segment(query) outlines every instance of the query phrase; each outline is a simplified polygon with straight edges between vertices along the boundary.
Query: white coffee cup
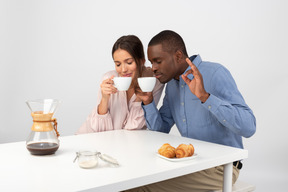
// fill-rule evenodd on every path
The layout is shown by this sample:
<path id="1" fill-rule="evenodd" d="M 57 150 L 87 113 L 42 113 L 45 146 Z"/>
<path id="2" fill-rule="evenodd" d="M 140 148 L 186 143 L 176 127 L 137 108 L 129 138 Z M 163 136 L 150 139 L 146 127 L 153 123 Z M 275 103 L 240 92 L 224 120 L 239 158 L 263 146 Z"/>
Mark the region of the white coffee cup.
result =
<path id="1" fill-rule="evenodd" d="M 129 89 L 132 79 L 132 77 L 115 77 L 113 78 L 114 84 L 114 85 L 118 90 L 119 91 L 125 91 Z"/>
<path id="2" fill-rule="evenodd" d="M 143 93 L 144 92 L 152 92 L 156 83 L 156 78 L 154 77 L 140 77 L 136 80 L 138 80 L 138 83 Z"/>

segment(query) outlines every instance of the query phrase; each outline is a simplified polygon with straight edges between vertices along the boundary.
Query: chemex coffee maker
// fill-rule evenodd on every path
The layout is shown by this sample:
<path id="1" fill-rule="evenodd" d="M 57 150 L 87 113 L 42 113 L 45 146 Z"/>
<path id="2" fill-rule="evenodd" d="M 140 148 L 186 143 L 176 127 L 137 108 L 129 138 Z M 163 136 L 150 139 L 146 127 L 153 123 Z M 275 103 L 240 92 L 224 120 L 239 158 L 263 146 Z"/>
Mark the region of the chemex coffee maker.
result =
<path id="1" fill-rule="evenodd" d="M 59 138 L 58 140 L 59 133 L 57 129 L 57 120 L 53 116 L 56 110 L 60 103 L 60 101 L 55 99 L 39 99 L 37 100 L 30 100 L 26 102 L 31 111 L 31 115 L 33 119 L 33 124 L 31 130 L 32 130 L 26 142 L 26 146 L 30 153 L 34 155 L 47 155 L 54 154 L 58 150 L 59 146 Z"/>

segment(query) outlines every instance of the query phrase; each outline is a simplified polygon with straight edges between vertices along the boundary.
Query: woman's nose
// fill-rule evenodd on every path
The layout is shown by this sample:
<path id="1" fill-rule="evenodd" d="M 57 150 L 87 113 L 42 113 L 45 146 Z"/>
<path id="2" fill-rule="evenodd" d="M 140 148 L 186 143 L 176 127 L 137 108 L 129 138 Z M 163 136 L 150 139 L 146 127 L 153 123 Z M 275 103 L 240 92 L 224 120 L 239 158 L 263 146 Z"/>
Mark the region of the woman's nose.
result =
<path id="1" fill-rule="evenodd" d="M 124 65 L 122 65 L 122 72 L 126 72 L 127 71 L 127 67 L 124 63 Z"/>

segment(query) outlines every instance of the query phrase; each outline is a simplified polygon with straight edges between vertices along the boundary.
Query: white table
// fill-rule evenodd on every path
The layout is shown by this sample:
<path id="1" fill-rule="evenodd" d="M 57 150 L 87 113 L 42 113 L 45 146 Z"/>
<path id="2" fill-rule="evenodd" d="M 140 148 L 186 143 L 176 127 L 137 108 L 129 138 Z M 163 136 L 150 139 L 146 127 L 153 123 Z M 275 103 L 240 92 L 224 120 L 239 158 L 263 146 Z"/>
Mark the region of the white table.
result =
<path id="1" fill-rule="evenodd" d="M 119 191 L 164 180 L 202 170 L 220 165 L 225 165 L 224 174 L 224 191 L 231 191 L 232 187 L 232 162 L 243 159 L 248 158 L 248 151 L 244 150 L 210 143 L 162 133 L 149 131 L 132 131 L 118 130 L 98 133 L 60 137 L 60 147 L 55 155 L 41 156 L 34 156 L 29 153 L 24 142 L 9 143 L 0 145 L 0 191 L 27 191 L 31 192 L 36 191 L 59 191 L 63 192 L 68 191 L 109 191 Z M 181 143 L 190 143 L 194 145 L 197 157 L 189 161 L 177 162 L 172 162 L 159 158 L 156 154 L 159 147 L 167 142 L 174 146 L 178 146 Z M 117 159 L 121 165 L 116 168 L 110 166 L 104 162 L 99 160 L 98 167 L 91 169 L 83 169 L 79 167 L 77 163 L 73 163 L 77 151 L 86 149 L 93 150 L 93 149 L 109 155 Z"/>

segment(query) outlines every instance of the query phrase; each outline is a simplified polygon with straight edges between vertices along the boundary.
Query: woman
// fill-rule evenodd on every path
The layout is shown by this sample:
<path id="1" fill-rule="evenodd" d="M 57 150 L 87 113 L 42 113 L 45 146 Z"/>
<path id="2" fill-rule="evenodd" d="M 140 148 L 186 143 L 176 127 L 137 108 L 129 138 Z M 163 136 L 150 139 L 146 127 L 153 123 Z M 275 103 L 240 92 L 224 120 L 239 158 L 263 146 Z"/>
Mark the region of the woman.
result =
<path id="1" fill-rule="evenodd" d="M 137 129 L 144 129 L 146 126 L 143 110 L 141 106 L 141 100 L 135 95 L 135 89 L 139 90 L 137 78 L 141 76 L 147 76 L 148 73 L 153 74 L 152 69 L 144 66 L 145 62 L 145 58 L 142 44 L 139 38 L 133 35 L 121 36 L 115 43 L 112 49 L 112 55 L 115 65 L 115 70 L 107 72 L 103 77 L 98 96 L 97 105 L 81 127 L 76 134 L 80 134 L 87 133 L 121 129 L 128 129 L 132 130 Z M 127 91 L 118 91 L 113 85 L 113 77 L 132 77 L 132 83 Z M 164 85 L 157 81 L 153 91 L 154 100 L 156 105 L 158 104 Z"/>

